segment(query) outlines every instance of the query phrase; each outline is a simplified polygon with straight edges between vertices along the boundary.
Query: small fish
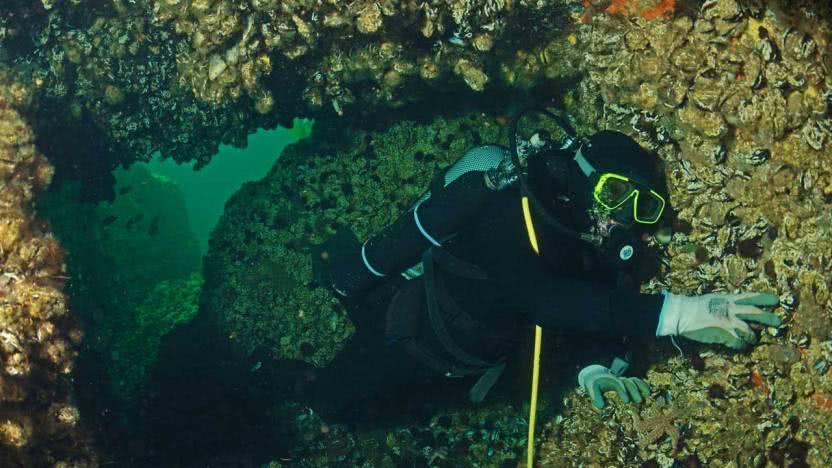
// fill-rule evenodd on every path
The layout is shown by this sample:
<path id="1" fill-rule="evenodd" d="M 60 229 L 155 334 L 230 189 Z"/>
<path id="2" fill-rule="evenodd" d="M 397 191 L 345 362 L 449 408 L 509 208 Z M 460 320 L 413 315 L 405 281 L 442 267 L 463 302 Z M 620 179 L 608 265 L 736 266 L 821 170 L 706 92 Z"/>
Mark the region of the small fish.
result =
<path id="1" fill-rule="evenodd" d="M 250 370 L 250 372 L 255 372 L 261 368 L 262 366 L 262 361 L 257 361 L 252 367 Z"/>
<path id="2" fill-rule="evenodd" d="M 158 234 L 159 230 L 159 216 L 155 216 L 151 221 L 149 225 L 148 233 L 150 236 L 154 236 Z"/>
<path id="3" fill-rule="evenodd" d="M 129 229 L 135 224 L 139 222 L 143 219 L 144 215 L 144 214 L 140 213 L 129 219 L 125 224 L 125 228 Z"/>
<path id="4" fill-rule="evenodd" d="M 119 195 L 124 195 L 129 192 L 132 188 L 131 186 L 125 186 L 118 190 Z"/>
<path id="5" fill-rule="evenodd" d="M 108 226 L 114 222 L 118 219 L 118 216 L 114 215 L 110 215 L 102 219 L 101 224 L 104 226 Z"/>

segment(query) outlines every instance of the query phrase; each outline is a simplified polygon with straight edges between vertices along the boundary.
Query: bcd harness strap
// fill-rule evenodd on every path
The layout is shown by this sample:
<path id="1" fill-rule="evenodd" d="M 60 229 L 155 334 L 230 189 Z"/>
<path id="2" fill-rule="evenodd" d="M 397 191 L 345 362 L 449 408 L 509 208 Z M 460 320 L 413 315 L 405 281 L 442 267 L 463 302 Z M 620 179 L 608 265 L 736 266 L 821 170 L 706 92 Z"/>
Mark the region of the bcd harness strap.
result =
<path id="1" fill-rule="evenodd" d="M 499 378 L 506 367 L 503 358 L 493 362 L 475 356 L 462 349 L 452 337 L 447 327 L 446 318 L 461 328 L 487 338 L 498 336 L 472 317 L 455 303 L 448 294 L 441 281 L 437 281 L 436 266 L 440 266 L 447 273 L 471 279 L 486 279 L 487 275 L 482 268 L 453 256 L 441 248 L 430 248 L 423 254 L 422 261 L 424 272 L 423 278 L 425 289 L 428 317 L 437 340 L 445 351 L 456 364 L 436 354 L 421 342 L 414 339 L 403 340 L 398 343 L 413 356 L 431 368 L 449 377 L 459 377 L 482 374 L 469 391 L 469 399 L 474 402 L 481 402 Z"/>
<path id="2" fill-rule="evenodd" d="M 428 249 L 423 256 L 423 260 L 425 280 L 424 282 L 427 300 L 427 308 L 430 321 L 437 338 L 449 354 L 464 364 L 469 366 L 486 368 L 495 365 L 483 360 L 469 354 L 460 348 L 456 342 L 452 339 L 440 311 L 440 302 L 438 296 L 433 249 Z M 452 313 L 457 311 L 447 311 Z"/>

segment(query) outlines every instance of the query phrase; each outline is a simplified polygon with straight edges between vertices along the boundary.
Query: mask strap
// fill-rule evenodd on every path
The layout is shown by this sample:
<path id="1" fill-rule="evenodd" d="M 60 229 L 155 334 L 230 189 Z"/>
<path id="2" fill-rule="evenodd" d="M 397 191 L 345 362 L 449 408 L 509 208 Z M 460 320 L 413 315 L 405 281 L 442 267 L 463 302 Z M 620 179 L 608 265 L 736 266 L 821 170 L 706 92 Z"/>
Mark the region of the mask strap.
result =
<path id="1" fill-rule="evenodd" d="M 587 177 L 590 177 L 595 171 L 595 169 L 590 163 L 583 155 L 581 151 L 582 148 L 579 148 L 575 155 L 573 159 L 578 165 L 583 174 Z"/>

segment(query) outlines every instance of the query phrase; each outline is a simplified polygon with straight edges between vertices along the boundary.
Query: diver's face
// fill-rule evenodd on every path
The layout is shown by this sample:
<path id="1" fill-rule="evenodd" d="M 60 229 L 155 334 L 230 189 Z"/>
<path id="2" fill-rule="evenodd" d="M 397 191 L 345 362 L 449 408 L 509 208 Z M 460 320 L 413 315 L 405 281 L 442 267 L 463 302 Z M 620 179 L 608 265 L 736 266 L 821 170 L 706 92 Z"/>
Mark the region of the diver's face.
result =
<path id="1" fill-rule="evenodd" d="M 618 227 L 630 228 L 633 224 L 631 217 L 626 215 L 628 211 L 619 209 L 611 212 L 607 210 L 596 203 L 592 207 L 588 212 L 591 223 L 591 228 L 594 232 L 593 233 L 604 238 L 609 238 L 613 228 Z"/>
<path id="2" fill-rule="evenodd" d="M 630 212 L 626 210 L 619 210 L 613 213 L 610 213 L 601 207 L 596 206 L 588 212 L 591 222 L 591 232 L 605 239 L 609 238 L 615 228 L 619 227 L 627 229 L 633 229 L 635 224 L 631 217 L 625 214 Z M 644 232 L 639 236 L 643 242 L 648 242 L 654 237 L 654 233 Z"/>
<path id="3" fill-rule="evenodd" d="M 596 231 L 596 233 L 602 237 L 607 238 L 609 237 L 613 227 L 622 225 L 612 217 L 607 216 L 605 217 L 600 217 L 595 220 L 594 224 Z"/>

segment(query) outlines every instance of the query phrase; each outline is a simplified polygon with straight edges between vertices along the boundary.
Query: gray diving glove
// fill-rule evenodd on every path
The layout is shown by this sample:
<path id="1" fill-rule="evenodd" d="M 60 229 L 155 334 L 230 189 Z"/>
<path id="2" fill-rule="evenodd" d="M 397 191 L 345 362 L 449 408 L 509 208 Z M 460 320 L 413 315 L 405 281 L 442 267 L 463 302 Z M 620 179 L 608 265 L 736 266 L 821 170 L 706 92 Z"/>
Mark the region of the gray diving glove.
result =
<path id="1" fill-rule="evenodd" d="M 633 377 L 621 377 L 627 366 L 626 362 L 616 358 L 612 365 L 612 369 L 597 364 L 588 366 L 582 369 L 578 376 L 579 386 L 583 387 L 590 396 L 593 406 L 600 409 L 605 406 L 604 393 L 608 391 L 615 391 L 623 402 L 628 403 L 632 402 L 640 403 L 648 398 L 650 394 L 649 386 L 641 379 Z"/>
<path id="2" fill-rule="evenodd" d="M 755 293 L 733 294 L 717 293 L 691 297 L 665 293 L 665 299 L 660 315 L 656 336 L 673 336 L 680 335 L 692 340 L 703 343 L 719 343 L 735 349 L 741 349 L 756 342 L 757 338 L 749 323 L 756 323 L 777 328 L 782 320 L 776 315 L 759 307 L 772 307 L 780 304 L 777 295 Z"/>

